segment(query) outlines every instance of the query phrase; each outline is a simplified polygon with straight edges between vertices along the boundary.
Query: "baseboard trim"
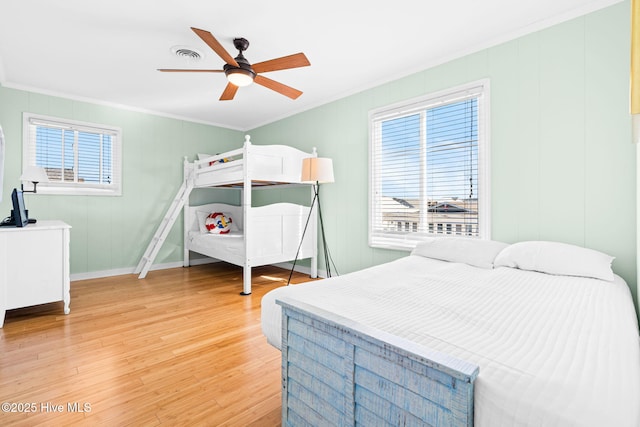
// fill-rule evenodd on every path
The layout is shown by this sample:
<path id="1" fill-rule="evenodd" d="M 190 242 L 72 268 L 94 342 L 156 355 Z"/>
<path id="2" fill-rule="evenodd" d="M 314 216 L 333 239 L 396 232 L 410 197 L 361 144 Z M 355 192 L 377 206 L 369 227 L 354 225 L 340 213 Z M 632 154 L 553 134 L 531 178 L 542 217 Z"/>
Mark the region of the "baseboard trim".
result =
<path id="1" fill-rule="evenodd" d="M 82 273 L 75 273 L 70 275 L 70 280 L 75 281 L 95 279 L 121 275 L 134 274 L 135 270 L 135 266 L 128 268 L 123 268 Z M 155 264 L 149 269 L 151 271 L 175 268 L 184 266 L 182 262 L 172 262 L 170 263 Z M 218 260 L 209 258 L 197 258 L 190 260 L 190 265 L 201 265 L 211 263 L 222 262 Z M 296 265 L 294 271 L 310 275 L 311 271 L 310 267 Z M 293 263 L 286 262 L 288 263 L 281 263 L 273 264 L 274 266 L 289 270 L 293 267 Z M 325 279 L 327 276 L 325 270 L 318 270 L 318 276 Z"/>

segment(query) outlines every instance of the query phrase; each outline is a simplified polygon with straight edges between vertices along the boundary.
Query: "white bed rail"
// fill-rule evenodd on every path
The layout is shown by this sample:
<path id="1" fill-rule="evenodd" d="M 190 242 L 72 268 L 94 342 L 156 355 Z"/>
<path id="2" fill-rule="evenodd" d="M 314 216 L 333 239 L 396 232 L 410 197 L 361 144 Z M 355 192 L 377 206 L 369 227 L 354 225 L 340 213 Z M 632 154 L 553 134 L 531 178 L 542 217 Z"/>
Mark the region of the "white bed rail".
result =
<path id="1" fill-rule="evenodd" d="M 301 184 L 301 175 L 302 159 L 317 156 L 315 148 L 310 154 L 289 146 L 281 145 L 256 145 L 251 143 L 248 134 L 242 148 L 215 155 L 202 159 L 194 161 L 191 166 L 184 165 L 186 170 L 189 166 L 193 171 L 193 178 L 195 187 L 230 186 L 242 186 L 246 178 L 255 185 L 284 184 Z"/>

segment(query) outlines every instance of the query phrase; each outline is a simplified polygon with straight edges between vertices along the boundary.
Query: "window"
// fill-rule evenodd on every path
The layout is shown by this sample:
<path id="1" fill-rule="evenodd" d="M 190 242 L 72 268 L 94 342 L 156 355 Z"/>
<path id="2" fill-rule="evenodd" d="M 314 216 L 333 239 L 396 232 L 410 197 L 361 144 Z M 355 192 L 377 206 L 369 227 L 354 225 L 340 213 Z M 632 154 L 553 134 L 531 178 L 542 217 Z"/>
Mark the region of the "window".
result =
<path id="1" fill-rule="evenodd" d="M 36 166 L 44 168 L 50 182 L 39 183 L 36 190 L 40 193 L 49 194 L 91 195 L 121 195 L 121 132 L 119 128 L 24 113 L 23 118 L 23 170 L 30 166 Z M 31 182 L 24 182 L 24 186 L 31 186 Z"/>
<path id="2" fill-rule="evenodd" d="M 489 82 L 485 80 L 370 112 L 370 187 L 369 242 L 371 246 L 400 249 L 412 249 L 423 236 L 450 235 L 480 238 L 490 238 L 488 149 L 489 141 L 487 129 Z M 402 229 L 395 225 L 403 222 L 414 225 Z"/>

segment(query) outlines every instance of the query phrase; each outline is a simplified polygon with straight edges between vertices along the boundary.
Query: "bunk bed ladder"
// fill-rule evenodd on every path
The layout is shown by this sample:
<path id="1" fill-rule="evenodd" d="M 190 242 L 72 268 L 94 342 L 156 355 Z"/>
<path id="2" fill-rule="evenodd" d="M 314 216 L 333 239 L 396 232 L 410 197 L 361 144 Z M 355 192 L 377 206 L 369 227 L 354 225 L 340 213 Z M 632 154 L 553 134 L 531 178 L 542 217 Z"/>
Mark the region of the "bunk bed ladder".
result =
<path id="1" fill-rule="evenodd" d="M 145 278 L 157 255 L 187 200 L 193 188 L 193 181 L 189 180 L 185 180 L 176 195 L 148 246 L 144 254 L 134 272 L 135 274 L 139 274 L 139 279 Z"/>

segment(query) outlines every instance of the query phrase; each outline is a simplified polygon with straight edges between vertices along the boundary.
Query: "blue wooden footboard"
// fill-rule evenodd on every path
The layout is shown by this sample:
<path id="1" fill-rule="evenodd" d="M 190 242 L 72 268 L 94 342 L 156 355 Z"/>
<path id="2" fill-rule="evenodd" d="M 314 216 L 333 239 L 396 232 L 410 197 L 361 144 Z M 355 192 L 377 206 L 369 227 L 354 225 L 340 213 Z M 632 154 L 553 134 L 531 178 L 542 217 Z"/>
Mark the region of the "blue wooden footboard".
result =
<path id="1" fill-rule="evenodd" d="M 426 426 L 473 426 L 473 388 L 479 369 L 476 365 L 428 349 L 415 343 L 363 325 L 290 298 L 284 298 L 277 301 L 282 307 L 282 412 L 283 426 L 368 426 Z"/>

